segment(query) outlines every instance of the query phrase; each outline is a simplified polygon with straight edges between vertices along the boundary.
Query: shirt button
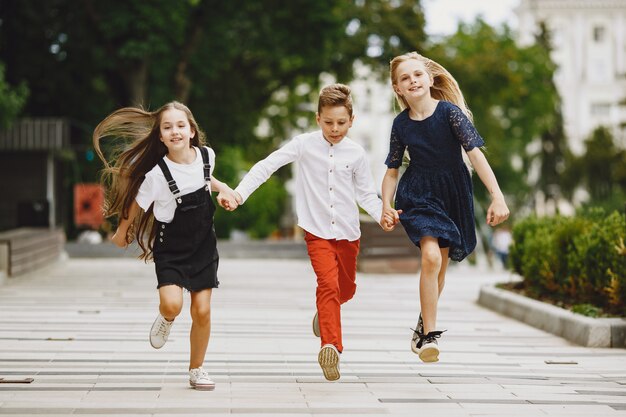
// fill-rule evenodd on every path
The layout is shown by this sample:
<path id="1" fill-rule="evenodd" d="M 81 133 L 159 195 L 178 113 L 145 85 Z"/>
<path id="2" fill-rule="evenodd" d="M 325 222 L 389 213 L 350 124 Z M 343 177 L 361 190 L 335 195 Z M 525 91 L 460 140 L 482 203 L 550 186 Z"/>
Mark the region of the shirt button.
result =
<path id="1" fill-rule="evenodd" d="M 160 236 L 163 236 L 163 232 L 160 232 Z"/>
<path id="2" fill-rule="evenodd" d="M 333 170 L 331 169 L 328 171 L 332 173 Z"/>
<path id="3" fill-rule="evenodd" d="M 331 186 L 330 189 L 331 192 L 333 190 Z"/>
<path id="4" fill-rule="evenodd" d="M 332 153 L 330 156 L 331 157 L 333 157 Z"/>
<path id="5" fill-rule="evenodd" d="M 163 239 L 161 238 L 158 240 L 161 242 L 163 242 Z"/>
<path id="6" fill-rule="evenodd" d="M 335 206 L 331 205 L 329 206 L 332 208 Z"/>
<path id="7" fill-rule="evenodd" d="M 163 229 L 165 229 L 165 225 L 163 223 L 162 228 Z"/>
<path id="8" fill-rule="evenodd" d="M 330 223 L 335 224 L 335 222 L 333 221 Z"/>

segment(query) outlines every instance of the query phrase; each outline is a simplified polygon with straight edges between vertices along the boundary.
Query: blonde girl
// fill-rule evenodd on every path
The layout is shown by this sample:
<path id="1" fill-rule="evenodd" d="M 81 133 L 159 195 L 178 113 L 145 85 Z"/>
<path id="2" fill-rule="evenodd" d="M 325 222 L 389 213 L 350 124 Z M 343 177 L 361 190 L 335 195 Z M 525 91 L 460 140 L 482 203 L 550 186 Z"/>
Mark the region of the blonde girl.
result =
<path id="1" fill-rule="evenodd" d="M 492 169 L 480 149 L 485 143 L 472 124 L 472 117 L 457 82 L 448 71 L 439 64 L 415 52 L 394 57 L 390 64 L 391 83 L 398 103 L 403 110 L 394 120 L 390 137 L 390 149 L 385 163 L 388 167 L 382 183 L 383 212 L 388 225 L 400 221 L 409 237 L 421 250 L 420 295 L 421 312 L 411 340 L 411 349 L 425 362 L 437 362 L 439 355 L 438 339 L 443 332 L 436 329 L 438 299 L 443 289 L 449 259 L 461 261 L 473 251 L 476 245 L 472 184 L 469 171 L 463 160 L 464 152 L 492 198 L 486 218 L 488 225 L 495 226 L 509 218 L 509 211 Z M 407 169 L 399 180 L 399 171 L 404 153 L 408 149 L 410 160 Z M 396 212 L 392 209 L 395 195 Z"/>

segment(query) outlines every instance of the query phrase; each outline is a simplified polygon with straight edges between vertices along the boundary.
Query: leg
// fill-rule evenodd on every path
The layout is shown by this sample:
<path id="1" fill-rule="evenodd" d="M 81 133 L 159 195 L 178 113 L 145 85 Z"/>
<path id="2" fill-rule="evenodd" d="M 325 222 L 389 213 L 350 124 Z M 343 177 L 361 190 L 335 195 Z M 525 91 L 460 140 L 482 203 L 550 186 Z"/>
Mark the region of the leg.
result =
<path id="1" fill-rule="evenodd" d="M 420 240 L 421 254 L 420 293 L 421 312 L 424 324 L 424 333 L 427 334 L 435 329 L 438 299 L 440 292 L 439 286 L 440 273 L 442 269 L 442 254 L 438 244 L 437 238 L 429 237 L 425 237 Z"/>
<path id="2" fill-rule="evenodd" d="M 356 274 L 357 258 L 359 251 L 359 240 L 353 241 L 341 240 L 337 242 L 337 253 L 339 278 L 340 302 L 342 304 L 352 299 L 356 291 Z"/>
<path id="3" fill-rule="evenodd" d="M 307 232 L 305 237 L 307 248 L 311 263 L 317 278 L 316 303 L 318 313 L 321 342 L 322 346 L 326 344 L 333 344 L 340 352 L 343 350 L 341 332 L 340 309 L 339 268 L 337 260 L 337 255 L 336 242 L 319 238 Z"/>
<path id="4" fill-rule="evenodd" d="M 208 345 L 210 334 L 211 321 L 210 314 L 210 301 L 212 292 L 211 288 L 196 292 L 191 292 L 191 305 L 190 310 L 192 321 L 190 336 L 190 369 L 199 368 L 202 366 Z"/>
<path id="5" fill-rule="evenodd" d="M 159 296 L 160 300 L 159 309 L 160 314 L 168 321 L 173 321 L 180 313 L 182 309 L 183 303 L 182 289 L 176 285 L 166 285 L 159 288 Z"/>
<path id="6" fill-rule="evenodd" d="M 449 264 L 449 258 L 448 256 L 449 252 L 449 248 L 440 248 L 442 262 L 441 263 L 441 267 L 440 271 L 438 275 L 438 293 L 440 297 L 445 285 L 445 275 L 447 271 L 447 268 Z"/>
<path id="7" fill-rule="evenodd" d="M 152 347 L 159 349 L 164 346 L 168 339 L 173 321 L 180 313 L 183 305 L 182 288 L 175 285 L 166 285 L 159 288 L 159 296 L 160 300 L 159 309 L 160 313 L 155 320 L 150 330 L 150 335 L 149 339 Z"/>

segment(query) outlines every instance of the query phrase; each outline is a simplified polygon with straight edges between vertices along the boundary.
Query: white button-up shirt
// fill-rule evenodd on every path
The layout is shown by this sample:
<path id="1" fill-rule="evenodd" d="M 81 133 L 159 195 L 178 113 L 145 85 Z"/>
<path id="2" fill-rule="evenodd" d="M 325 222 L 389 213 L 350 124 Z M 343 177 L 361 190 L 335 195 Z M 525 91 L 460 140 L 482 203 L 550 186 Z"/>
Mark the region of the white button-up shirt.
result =
<path id="1" fill-rule="evenodd" d="M 354 241 L 360 237 L 359 212 L 356 201 L 376 222 L 380 222 L 382 214 L 382 202 L 375 190 L 365 151 L 361 146 L 346 136 L 337 144 L 332 144 L 325 140 L 321 131 L 298 135 L 282 147 L 254 165 L 236 188 L 244 201 L 279 168 L 291 162 L 297 162 L 296 178 L 296 211 L 299 227 L 321 238 Z"/>

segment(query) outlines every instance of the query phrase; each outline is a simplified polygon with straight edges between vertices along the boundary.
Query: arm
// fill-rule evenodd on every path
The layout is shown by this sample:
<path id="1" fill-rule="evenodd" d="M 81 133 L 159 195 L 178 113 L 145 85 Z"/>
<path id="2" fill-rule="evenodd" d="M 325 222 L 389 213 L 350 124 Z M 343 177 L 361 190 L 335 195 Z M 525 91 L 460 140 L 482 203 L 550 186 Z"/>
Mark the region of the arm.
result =
<path id="1" fill-rule="evenodd" d="M 492 201 L 487 211 L 486 221 L 490 226 L 495 226 L 505 221 L 508 217 L 510 213 L 498 184 L 497 180 L 486 158 L 479 148 L 475 148 L 467 152 L 472 165 L 492 198 Z"/>
<path id="2" fill-rule="evenodd" d="M 235 210 L 239 206 L 235 192 L 230 188 L 227 184 L 220 181 L 213 176 L 211 176 L 210 185 L 211 183 L 211 191 L 219 192 L 216 198 L 219 205 L 226 210 L 231 211 Z"/>
<path id="3" fill-rule="evenodd" d="M 365 154 L 363 154 L 356 166 L 354 174 L 354 180 L 356 199 L 358 204 L 375 220 L 382 226 L 382 203 L 375 190 L 373 184 L 373 180 Z"/>
<path id="4" fill-rule="evenodd" d="M 111 239 L 113 243 L 120 247 L 127 247 L 129 243 L 131 243 L 133 239 L 133 236 L 128 236 L 128 230 L 132 224 L 135 218 L 141 209 L 137 202 L 134 199 L 128 211 L 128 217 L 120 220 L 117 228 Z"/>
<path id="5" fill-rule="evenodd" d="M 266 181 L 277 170 L 283 166 L 294 161 L 299 157 L 300 151 L 300 144 L 297 138 L 295 138 L 279 149 L 273 152 L 266 158 L 256 163 L 244 177 L 234 191 L 236 194 L 238 204 L 243 204 L 256 189 Z"/>
<path id="6" fill-rule="evenodd" d="M 382 189 L 383 211 L 383 216 L 387 227 L 383 227 L 386 231 L 391 230 L 399 220 L 399 215 L 402 211 L 401 210 L 397 211 L 392 207 L 393 200 L 395 195 L 399 176 L 399 169 L 395 168 L 388 168 L 384 176 L 381 188 Z"/>

